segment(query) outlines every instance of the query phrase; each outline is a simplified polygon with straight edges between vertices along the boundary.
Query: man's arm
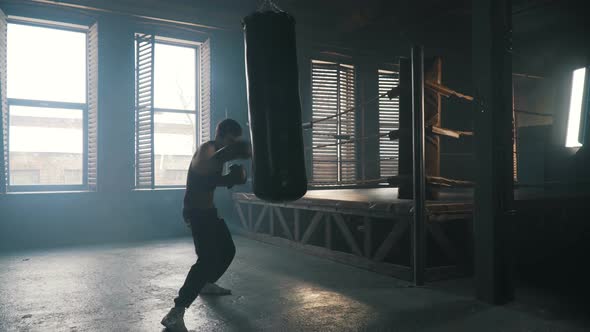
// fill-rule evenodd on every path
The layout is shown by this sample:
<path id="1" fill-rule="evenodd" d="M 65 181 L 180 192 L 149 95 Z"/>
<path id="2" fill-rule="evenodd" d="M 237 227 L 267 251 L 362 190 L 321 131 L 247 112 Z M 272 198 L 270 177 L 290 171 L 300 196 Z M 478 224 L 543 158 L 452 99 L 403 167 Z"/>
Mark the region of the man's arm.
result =
<path id="1" fill-rule="evenodd" d="M 217 162 L 225 163 L 232 160 L 241 159 L 247 159 L 251 158 L 252 154 L 250 143 L 240 140 L 217 151 L 212 155 L 211 159 Z"/>
<path id="2" fill-rule="evenodd" d="M 203 143 L 193 158 L 190 166 L 192 171 L 199 175 L 202 184 L 208 187 L 216 187 L 221 186 L 230 187 L 237 184 L 245 183 L 246 177 L 245 170 L 241 167 L 230 166 L 230 172 L 226 175 L 219 175 L 219 170 L 223 165 L 222 161 L 215 157 L 216 152 L 213 144 L 209 143 Z"/>

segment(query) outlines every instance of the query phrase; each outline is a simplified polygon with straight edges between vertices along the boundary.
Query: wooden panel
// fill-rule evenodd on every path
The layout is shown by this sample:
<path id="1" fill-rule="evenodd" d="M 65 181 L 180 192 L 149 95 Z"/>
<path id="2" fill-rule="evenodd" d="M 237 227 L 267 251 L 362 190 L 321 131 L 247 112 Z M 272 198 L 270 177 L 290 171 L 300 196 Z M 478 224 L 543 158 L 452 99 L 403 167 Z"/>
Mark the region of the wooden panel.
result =
<path id="1" fill-rule="evenodd" d="M 248 229 L 248 223 L 244 215 L 240 204 L 236 202 L 234 203 L 237 212 L 238 212 L 239 219 L 242 225 L 245 229 Z"/>
<path id="2" fill-rule="evenodd" d="M 324 215 L 322 212 L 316 212 L 304 234 L 301 240 L 302 243 L 307 243 L 307 242 L 315 230 L 322 219 Z"/>
<path id="3" fill-rule="evenodd" d="M 382 261 L 387 255 L 391 250 L 395 244 L 401 237 L 407 229 L 409 225 L 408 218 L 403 218 L 397 222 L 392 229 L 392 230 L 381 245 L 377 250 L 373 260 L 378 261 Z"/>
<path id="4" fill-rule="evenodd" d="M 262 221 L 263 221 L 267 211 L 269 208 L 268 206 L 264 205 L 261 212 L 260 213 L 254 226 L 254 232 L 257 232 L 259 228 Z"/>
<path id="5" fill-rule="evenodd" d="M 284 232 L 289 239 L 294 240 L 294 238 L 292 233 L 289 228 L 282 212 L 280 208 L 276 207 L 274 210 L 281 225 Z"/>
<path id="6" fill-rule="evenodd" d="M 359 256 L 363 255 L 355 240 L 350 231 L 350 230 L 346 224 L 342 215 L 338 214 L 334 214 L 333 216 L 334 220 L 342 233 L 346 241 L 353 253 L 354 253 Z"/>

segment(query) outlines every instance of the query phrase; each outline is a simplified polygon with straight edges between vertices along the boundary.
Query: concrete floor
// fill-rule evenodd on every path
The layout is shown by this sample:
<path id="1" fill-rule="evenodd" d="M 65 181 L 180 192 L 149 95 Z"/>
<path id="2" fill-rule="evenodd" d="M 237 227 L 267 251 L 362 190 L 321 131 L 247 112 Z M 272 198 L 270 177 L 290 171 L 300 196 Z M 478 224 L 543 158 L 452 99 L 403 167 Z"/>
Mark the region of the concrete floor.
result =
<path id="1" fill-rule="evenodd" d="M 541 315 L 519 303 L 503 307 L 492 307 L 479 303 L 466 293 L 447 291 L 465 283 L 454 281 L 455 286 L 437 284 L 424 288 L 414 288 L 402 281 L 304 254 L 288 249 L 271 246 L 236 236 L 237 257 L 227 273 L 220 281 L 220 285 L 232 288 L 234 295 L 218 298 L 199 298 L 186 313 L 186 323 L 190 330 L 199 331 L 493 331 L 588 331 L 580 322 Z M 0 257 L 0 331 L 162 331 L 159 321 L 169 308 L 175 295 L 195 257 L 190 238 L 121 246 L 107 246 L 15 254 Z"/>

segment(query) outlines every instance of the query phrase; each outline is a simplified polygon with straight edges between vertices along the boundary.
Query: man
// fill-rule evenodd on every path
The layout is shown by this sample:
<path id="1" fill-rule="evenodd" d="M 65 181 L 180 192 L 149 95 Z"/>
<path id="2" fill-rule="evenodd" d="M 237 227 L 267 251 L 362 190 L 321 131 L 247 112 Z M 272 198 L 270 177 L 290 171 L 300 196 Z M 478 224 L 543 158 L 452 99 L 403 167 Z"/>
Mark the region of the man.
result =
<path id="1" fill-rule="evenodd" d="M 191 229 L 198 260 L 191 268 L 182 287 L 174 301 L 175 305 L 160 323 L 172 331 L 187 331 L 183 317 L 185 311 L 202 291 L 206 283 L 210 291 L 217 293 L 227 291 L 213 284 L 221 277 L 231 263 L 235 254 L 235 247 L 230 233 L 223 219 L 218 218 L 216 209 L 213 201 L 215 188 L 222 186 L 230 188 L 235 185 L 245 184 L 247 178 L 245 169 L 240 165 L 231 165 L 228 174 L 222 175 L 223 165 L 228 161 L 238 159 L 246 159 L 251 157 L 251 150 L 248 143 L 241 140 L 242 128 L 235 120 L 227 119 L 222 121 L 217 125 L 215 140 L 207 142 L 201 145 L 194 155 L 189 168 L 183 211 L 184 220 Z"/>

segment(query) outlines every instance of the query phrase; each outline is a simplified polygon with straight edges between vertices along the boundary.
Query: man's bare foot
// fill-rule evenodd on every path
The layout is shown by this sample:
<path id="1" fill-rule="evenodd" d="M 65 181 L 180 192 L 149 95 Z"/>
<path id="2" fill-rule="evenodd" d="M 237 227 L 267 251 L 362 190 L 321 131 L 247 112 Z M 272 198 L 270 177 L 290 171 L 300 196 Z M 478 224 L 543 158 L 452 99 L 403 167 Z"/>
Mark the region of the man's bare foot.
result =
<path id="1" fill-rule="evenodd" d="M 231 295 L 231 290 L 221 287 L 213 283 L 207 283 L 202 289 L 200 293 L 200 295 L 217 295 L 215 296 Z"/>

